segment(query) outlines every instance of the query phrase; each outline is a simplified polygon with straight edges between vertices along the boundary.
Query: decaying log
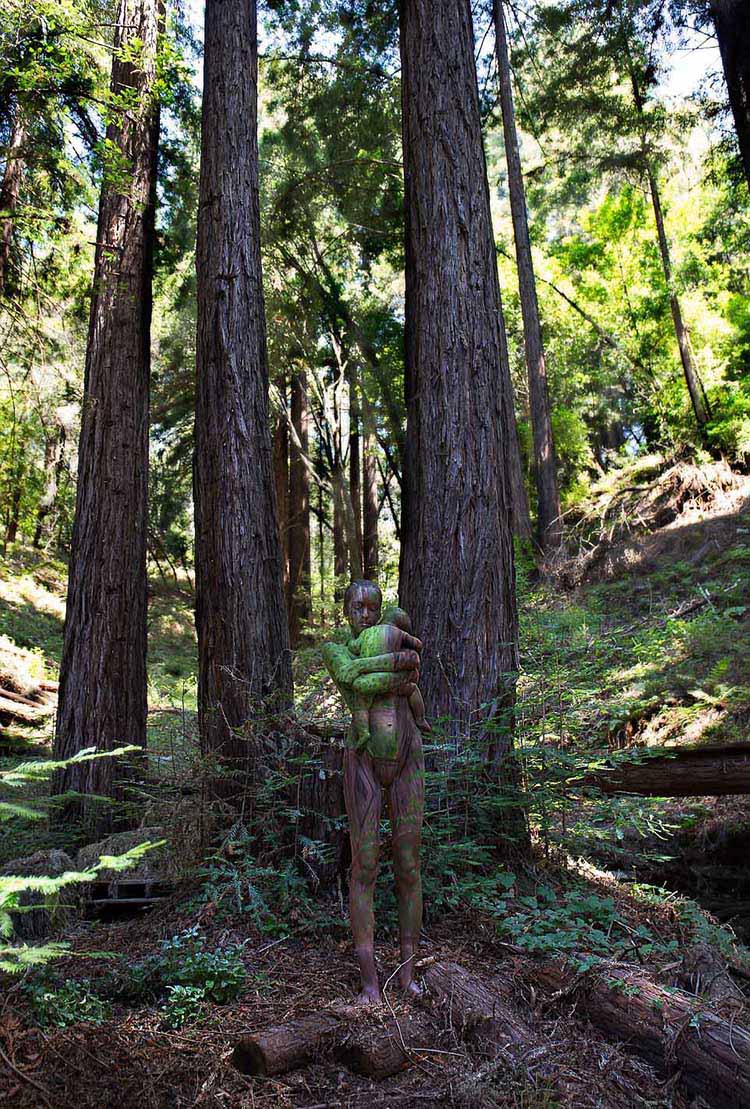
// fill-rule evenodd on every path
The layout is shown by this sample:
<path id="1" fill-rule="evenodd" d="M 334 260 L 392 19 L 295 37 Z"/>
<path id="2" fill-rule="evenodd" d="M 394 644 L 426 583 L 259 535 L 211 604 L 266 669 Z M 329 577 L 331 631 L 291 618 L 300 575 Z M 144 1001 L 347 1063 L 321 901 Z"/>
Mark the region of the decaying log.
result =
<path id="1" fill-rule="evenodd" d="M 586 775 L 583 785 L 593 785 L 606 794 L 629 793 L 644 796 L 718 796 L 750 793 L 750 744 L 671 748 L 668 754 L 647 755 L 631 763 L 623 763 L 612 769 L 599 769 Z"/>
<path id="2" fill-rule="evenodd" d="M 0 723 L 11 723 L 35 724 L 44 719 L 56 710 L 54 704 L 46 703 L 30 706 L 0 695 Z"/>
<path id="3" fill-rule="evenodd" d="M 39 681 L 39 689 L 48 692 L 57 694 L 59 690 L 59 682 L 55 681 Z"/>
<path id="4" fill-rule="evenodd" d="M 232 1064 L 242 1073 L 250 1075 L 276 1075 L 301 1067 L 312 1061 L 316 1056 L 330 1050 L 342 1032 L 342 1023 L 336 1016 L 325 1012 L 319 1012 L 267 1030 L 242 1036 L 235 1047 L 232 1056 Z"/>
<path id="5" fill-rule="evenodd" d="M 283 1025 L 242 1036 L 234 1048 L 232 1062 L 237 1069 L 248 1075 L 277 1075 L 306 1065 L 321 1055 L 333 1056 L 354 1072 L 379 1080 L 399 1072 L 422 1049 L 433 1046 L 434 1028 L 428 1016 L 412 1009 L 394 1016 L 383 1011 L 343 1006 L 339 1009 L 314 1013 Z"/>
<path id="6" fill-rule="evenodd" d="M 706 1102 L 721 1109 L 740 1108 L 750 1105 L 750 1030 L 706 1010 L 699 1000 L 683 991 L 658 986 L 641 970 L 610 963 L 577 979 L 575 973 L 562 963 L 551 963 L 534 971 L 533 979 L 549 989 L 575 995 L 577 1008 L 608 1036 L 616 1038 L 667 1074 L 678 1073 L 680 1081 L 692 1092 L 702 1095 Z"/>
<path id="7" fill-rule="evenodd" d="M 388 1016 L 380 1015 L 374 1022 L 372 1018 L 356 1020 L 349 1024 L 345 1035 L 335 1050 L 337 1058 L 352 1071 L 376 1080 L 381 1080 L 397 1073 L 411 1062 L 418 1058 L 420 1049 L 433 1049 L 435 1040 L 434 1026 L 428 1016 L 413 1009 L 406 1012 Z"/>
<path id="8" fill-rule="evenodd" d="M 454 962 L 435 963 L 425 971 L 424 980 L 429 991 L 447 1012 L 451 1023 L 463 1038 L 473 1042 L 492 1058 L 502 1053 L 516 1062 L 520 1062 L 539 1049 L 546 1050 L 546 1040 L 527 1025 L 513 1007 L 481 979 Z"/>
<path id="9" fill-rule="evenodd" d="M 737 1007 L 747 1005 L 747 1000 L 742 991 L 730 977 L 726 963 L 715 949 L 707 944 L 696 944 L 686 951 L 684 957 L 684 972 L 682 976 L 687 986 L 692 992 L 706 996 L 717 1005 L 730 1005 Z"/>
<path id="10" fill-rule="evenodd" d="M 34 708 L 38 707 L 40 702 L 32 700 L 32 699 L 5 688 L 0 687 L 0 698 L 5 699 Z"/>

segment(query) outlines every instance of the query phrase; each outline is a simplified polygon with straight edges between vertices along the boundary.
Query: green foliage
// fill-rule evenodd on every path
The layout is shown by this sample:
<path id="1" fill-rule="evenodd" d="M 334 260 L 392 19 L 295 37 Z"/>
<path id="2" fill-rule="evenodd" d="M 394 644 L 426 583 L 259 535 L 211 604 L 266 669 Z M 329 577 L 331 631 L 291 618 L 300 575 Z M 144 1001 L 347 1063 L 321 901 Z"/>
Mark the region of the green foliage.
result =
<path id="1" fill-rule="evenodd" d="M 80 1023 L 99 1025 L 112 1018 L 112 1006 L 99 996 L 88 979 L 68 980 L 58 986 L 42 980 L 25 983 L 23 989 L 30 1002 L 34 1015 L 41 1026 L 63 1028 Z"/>
<path id="2" fill-rule="evenodd" d="M 201 1016 L 205 1006 L 206 994 L 202 987 L 175 985 L 168 987 L 168 999 L 165 1005 L 160 1010 L 164 1027 L 171 1029 L 178 1029 L 189 1023 L 194 1023 Z"/>
<path id="3" fill-rule="evenodd" d="M 95 865 L 83 871 L 67 871 L 57 877 L 41 876 L 0 876 L 0 937 L 7 939 L 13 935 L 13 914 L 27 912 L 38 906 L 23 902 L 23 895 L 29 893 L 43 894 L 45 905 L 52 906 L 57 896 L 64 888 L 92 881 L 101 870 L 122 872 L 136 865 L 147 851 L 160 844 L 145 842 L 118 856 L 101 856 Z M 82 750 L 69 760 L 38 760 L 22 763 L 10 769 L 0 771 L 0 788 L 19 789 L 29 784 L 49 781 L 55 771 L 76 763 L 91 761 L 95 759 L 117 757 L 137 749 L 131 745 L 108 752 L 98 752 L 92 748 Z M 66 945 L 52 944 L 36 947 L 0 944 L 0 969 L 9 973 L 19 973 L 31 965 L 42 963 L 62 953 Z M 0 806 L 0 821 L 12 818 L 35 819 L 41 815 L 38 808 L 4 802 Z"/>

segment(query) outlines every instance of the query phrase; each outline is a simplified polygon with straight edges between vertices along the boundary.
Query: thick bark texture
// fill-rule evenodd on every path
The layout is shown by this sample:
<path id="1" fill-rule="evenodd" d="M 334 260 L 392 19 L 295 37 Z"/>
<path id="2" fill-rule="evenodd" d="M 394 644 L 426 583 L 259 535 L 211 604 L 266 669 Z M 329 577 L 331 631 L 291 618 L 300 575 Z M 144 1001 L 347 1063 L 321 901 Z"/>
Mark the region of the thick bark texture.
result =
<path id="1" fill-rule="evenodd" d="M 55 745 L 56 758 L 65 758 L 90 745 L 106 751 L 125 744 L 146 745 L 146 575 L 150 342 L 153 236 L 159 119 L 155 90 L 157 40 L 161 16 L 159 0 L 119 0 L 111 88 L 120 97 L 126 88 L 134 91 L 132 107 L 108 127 L 107 141 L 121 153 L 115 180 L 106 172 L 101 194 L 79 448 L 77 493 L 70 565 Z M 82 763 L 63 772 L 58 787 L 114 796 L 114 779 L 120 772 L 111 759 Z M 142 45 L 128 50 L 135 39 Z M 104 813 L 96 823 L 107 824 Z"/>
<path id="2" fill-rule="evenodd" d="M 629 1050 L 640 1055 L 669 1075 L 675 1075 L 680 1084 L 718 1109 L 740 1108 L 750 1104 L 750 1030 L 705 1010 L 704 1006 L 689 994 L 657 985 L 640 969 L 611 964 L 584 977 L 575 992 L 577 1012 L 584 1014 L 607 1035 L 626 1042 Z M 535 981 L 556 992 L 571 993 L 576 977 L 562 963 L 548 964 L 533 975 Z"/>
<path id="3" fill-rule="evenodd" d="M 253 1076 L 269 1076 L 286 1073 L 306 1065 L 331 1048 L 342 1035 L 342 1023 L 336 1016 L 326 1012 L 310 1014 L 285 1024 L 257 1032 L 244 1034 L 238 1041 L 232 1053 L 231 1062 L 241 1073 Z"/>
<path id="4" fill-rule="evenodd" d="M 526 201 L 517 136 L 503 0 L 494 0 L 494 19 L 496 31 L 496 49 L 510 200 L 515 240 L 520 299 L 524 333 L 525 355 L 529 385 L 530 411 L 534 448 L 534 462 L 538 504 L 538 524 L 540 545 L 543 551 L 549 552 L 559 547 L 562 534 L 556 460 L 547 383 L 547 375 L 529 233 Z"/>
<path id="5" fill-rule="evenodd" d="M 291 420 L 296 434 L 290 445 L 289 502 L 289 581 L 288 602 L 290 635 L 293 646 L 299 642 L 303 622 L 308 621 L 311 616 L 310 494 L 310 475 L 305 459 L 309 449 L 309 428 L 306 374 L 302 372 L 293 375 L 291 387 Z"/>
<path id="6" fill-rule="evenodd" d="M 648 756 L 637 762 L 621 764 L 614 770 L 600 770 L 587 776 L 585 781 L 607 794 L 629 793 L 644 796 L 710 796 L 750 794 L 750 745 L 746 744 L 719 746 L 702 746 L 687 748 L 676 748 L 668 754 Z"/>
<path id="7" fill-rule="evenodd" d="M 27 138 L 21 109 L 17 104 L 14 116 L 13 127 L 5 158 L 5 167 L 0 192 L 0 298 L 4 293 L 7 280 L 12 246 L 15 212 L 17 208 L 25 169 L 24 148 Z"/>
<path id="8" fill-rule="evenodd" d="M 333 517 L 332 525 L 333 535 L 334 576 L 334 600 L 339 603 L 343 598 L 345 587 L 345 580 L 347 573 L 347 545 L 345 529 L 345 516 L 343 494 L 343 477 L 340 472 L 331 474 L 332 485 Z"/>
<path id="9" fill-rule="evenodd" d="M 401 41 L 406 207 L 406 376 L 407 428 L 404 490 L 401 603 L 412 616 L 415 633 L 425 639 L 420 683 L 430 718 L 448 717 L 450 734 L 465 736 L 475 725 L 483 735 L 485 722 L 512 701 L 518 654 L 509 470 L 513 432 L 501 369 L 500 300 L 480 118 L 471 12 L 468 0 L 402 0 Z"/>
<path id="10" fill-rule="evenodd" d="M 746 0 L 711 0 L 710 9 L 717 35 L 744 172 L 750 188 L 750 21 Z"/>
<path id="11" fill-rule="evenodd" d="M 364 476 L 363 493 L 363 558 L 365 579 L 377 581 L 379 562 L 378 523 L 379 511 L 377 477 L 376 439 L 373 408 L 367 398 L 363 393 L 363 472 Z"/>
<path id="12" fill-rule="evenodd" d="M 253 769 L 264 716 L 271 702 L 286 703 L 291 695 L 291 664 L 276 513 L 268 407 L 268 374 L 260 247 L 257 132 L 257 16 L 255 0 L 242 0 L 235 4 L 206 0 L 200 195 L 196 262 L 198 283 L 197 370 L 194 483 L 196 526 L 196 619 L 199 647 L 199 726 L 203 748 L 216 754 L 228 770 L 238 774 Z"/>

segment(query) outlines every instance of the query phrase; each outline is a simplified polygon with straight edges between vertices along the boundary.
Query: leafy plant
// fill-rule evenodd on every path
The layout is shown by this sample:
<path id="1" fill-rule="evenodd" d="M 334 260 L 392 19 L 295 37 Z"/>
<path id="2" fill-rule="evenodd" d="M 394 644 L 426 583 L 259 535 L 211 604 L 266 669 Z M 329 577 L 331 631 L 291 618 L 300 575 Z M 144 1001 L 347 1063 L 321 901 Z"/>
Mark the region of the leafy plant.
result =
<path id="1" fill-rule="evenodd" d="M 64 1028 L 77 1023 L 101 1024 L 110 1019 L 112 1015 L 112 1008 L 109 1002 L 97 994 L 88 979 L 68 980 L 58 986 L 42 981 L 25 984 L 24 988 L 37 1020 L 42 1027 L 54 1026 Z"/>

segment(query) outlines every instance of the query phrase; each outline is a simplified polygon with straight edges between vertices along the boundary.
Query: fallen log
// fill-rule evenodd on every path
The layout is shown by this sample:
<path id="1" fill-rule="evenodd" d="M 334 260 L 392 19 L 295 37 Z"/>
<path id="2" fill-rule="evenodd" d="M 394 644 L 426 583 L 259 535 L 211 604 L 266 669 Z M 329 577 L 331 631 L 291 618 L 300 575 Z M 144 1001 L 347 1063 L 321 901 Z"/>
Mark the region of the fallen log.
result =
<path id="1" fill-rule="evenodd" d="M 270 1076 L 284 1073 L 303 1066 L 333 1046 L 342 1033 L 342 1024 L 338 1017 L 326 1012 L 319 1012 L 267 1030 L 242 1036 L 235 1047 L 231 1059 L 232 1064 L 242 1073 L 253 1076 Z"/>
<path id="2" fill-rule="evenodd" d="M 489 1056 L 493 1058 L 501 1053 L 517 1062 L 524 1061 L 531 1053 L 546 1049 L 547 1041 L 527 1025 L 512 1006 L 494 989 L 456 963 L 447 962 L 433 964 L 425 971 L 424 980 L 430 994 L 435 997 L 462 1038 L 474 1042 Z"/>
<path id="3" fill-rule="evenodd" d="M 621 763 L 615 767 L 592 770 L 585 776 L 583 784 L 595 787 L 606 794 L 628 793 L 644 796 L 718 796 L 750 793 L 750 744 L 734 744 L 667 749 L 659 749 L 659 754 L 644 753 L 637 761 Z"/>
<path id="4" fill-rule="evenodd" d="M 0 698 L 8 700 L 34 708 L 39 706 L 40 702 L 7 689 L 0 687 Z"/>
<path id="5" fill-rule="evenodd" d="M 336 1057 L 352 1071 L 378 1081 L 396 1074 L 418 1058 L 421 1050 L 434 1050 L 435 1034 L 433 1023 L 426 1014 L 411 1009 L 406 1012 L 387 1016 L 379 1014 L 375 1021 L 371 1018 L 364 1020 L 355 1018 L 346 1028 L 346 1032 L 336 1049 Z"/>
<path id="6" fill-rule="evenodd" d="M 584 1013 L 593 1024 L 669 1075 L 675 1074 L 690 1091 L 701 1095 L 708 1104 L 725 1109 L 750 1106 L 750 1030 L 707 1011 L 699 1000 L 681 990 L 656 985 L 643 971 L 618 964 L 609 964 L 578 977 L 565 963 L 551 963 L 535 969 L 532 976 L 536 982 L 562 996 L 575 996 L 577 1011 Z"/>
<path id="7" fill-rule="evenodd" d="M 434 1027 L 428 1016 L 413 1010 L 395 1015 L 385 1013 L 383 1009 L 367 1009 L 344 1006 L 312 1014 L 280 1026 L 243 1035 L 235 1046 L 231 1059 L 233 1065 L 244 1074 L 273 1076 L 302 1067 L 323 1055 L 332 1056 L 356 1073 L 378 1080 L 391 1076 L 404 1068 L 434 1041 Z"/>
<path id="8" fill-rule="evenodd" d="M 55 710 L 54 704 L 39 704 L 32 707 L 0 695 L 0 722 L 5 724 L 10 723 L 35 724 L 52 714 Z"/>

